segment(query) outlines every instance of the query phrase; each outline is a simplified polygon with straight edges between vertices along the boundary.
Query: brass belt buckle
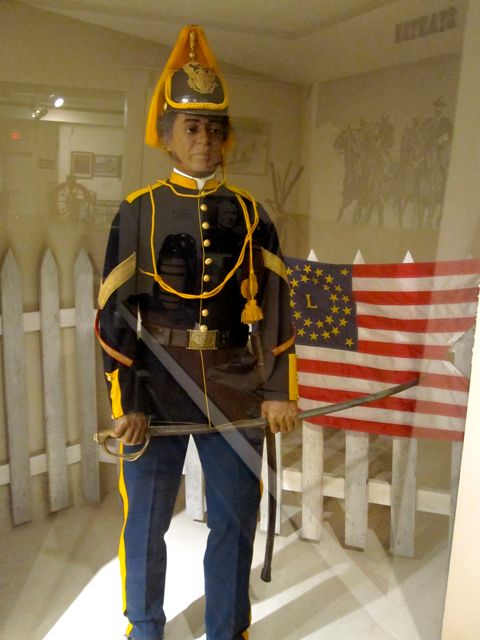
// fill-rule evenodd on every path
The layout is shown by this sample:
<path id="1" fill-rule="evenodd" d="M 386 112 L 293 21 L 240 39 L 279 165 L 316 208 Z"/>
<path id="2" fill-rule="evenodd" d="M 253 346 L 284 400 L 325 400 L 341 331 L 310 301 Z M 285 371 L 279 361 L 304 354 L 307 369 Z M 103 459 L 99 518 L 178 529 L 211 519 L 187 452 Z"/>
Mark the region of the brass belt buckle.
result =
<path id="1" fill-rule="evenodd" d="M 189 329 L 188 332 L 189 336 L 187 349 L 206 350 L 213 350 L 217 348 L 217 338 L 218 330 L 212 330 L 202 331 L 198 329 Z"/>

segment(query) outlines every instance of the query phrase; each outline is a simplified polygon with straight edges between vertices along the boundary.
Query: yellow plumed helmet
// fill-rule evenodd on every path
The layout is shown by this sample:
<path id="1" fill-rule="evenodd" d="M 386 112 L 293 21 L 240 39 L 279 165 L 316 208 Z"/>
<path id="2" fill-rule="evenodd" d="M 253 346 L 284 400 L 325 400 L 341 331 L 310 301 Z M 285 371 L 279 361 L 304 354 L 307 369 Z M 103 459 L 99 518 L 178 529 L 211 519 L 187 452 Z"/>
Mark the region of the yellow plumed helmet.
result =
<path id="1" fill-rule="evenodd" d="M 228 115 L 228 96 L 226 86 L 221 76 L 217 62 L 208 44 L 203 31 L 199 26 L 189 25 L 182 29 L 163 71 L 156 85 L 150 105 L 146 125 L 145 142 L 152 147 L 162 147 L 162 142 L 158 134 L 157 125 L 158 119 L 167 109 L 185 113 L 195 113 L 199 115 Z"/>

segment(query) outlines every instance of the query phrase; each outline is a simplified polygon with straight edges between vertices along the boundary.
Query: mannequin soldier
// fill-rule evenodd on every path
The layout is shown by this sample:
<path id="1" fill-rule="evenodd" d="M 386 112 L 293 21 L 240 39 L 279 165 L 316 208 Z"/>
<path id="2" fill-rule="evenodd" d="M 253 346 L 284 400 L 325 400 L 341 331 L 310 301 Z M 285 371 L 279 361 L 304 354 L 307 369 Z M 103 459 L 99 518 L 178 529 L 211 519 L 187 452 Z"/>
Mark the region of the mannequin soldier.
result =
<path id="1" fill-rule="evenodd" d="M 189 437 L 187 423 L 213 424 L 213 407 L 219 408 L 229 421 L 258 416 L 266 417 L 271 432 L 288 432 L 297 425 L 297 407 L 289 388 L 295 350 L 288 287 L 275 229 L 265 212 L 247 192 L 226 185 L 217 174 L 231 141 L 226 88 L 201 28 L 187 27 L 183 29 L 155 89 L 147 121 L 146 143 L 167 149 L 174 166 L 171 176 L 130 194 L 122 204 L 110 231 L 99 301 L 98 336 L 103 350 L 115 431 L 126 453 L 138 451 L 145 439 L 150 417 L 158 423 L 187 425 L 185 435 L 154 437 L 139 460 L 121 463 L 120 488 L 125 507 L 120 549 L 125 614 L 129 622 L 126 637 L 136 640 L 162 640 L 166 620 L 163 609 L 166 563 L 165 534 L 171 522 Z M 247 637 L 250 621 L 249 580 L 260 495 L 260 468 L 264 431 L 260 428 L 244 430 L 239 435 L 255 455 L 247 462 L 221 433 L 194 435 L 205 478 L 209 535 L 204 560 L 206 609 L 205 620 L 207 640 L 236 640 Z M 182 380 L 159 360 L 154 349 L 138 336 L 140 325 L 158 348 L 165 350 L 182 369 Z M 234 225 L 223 231 L 220 215 L 232 208 Z M 202 401 L 191 400 L 190 382 L 202 389 Z"/>

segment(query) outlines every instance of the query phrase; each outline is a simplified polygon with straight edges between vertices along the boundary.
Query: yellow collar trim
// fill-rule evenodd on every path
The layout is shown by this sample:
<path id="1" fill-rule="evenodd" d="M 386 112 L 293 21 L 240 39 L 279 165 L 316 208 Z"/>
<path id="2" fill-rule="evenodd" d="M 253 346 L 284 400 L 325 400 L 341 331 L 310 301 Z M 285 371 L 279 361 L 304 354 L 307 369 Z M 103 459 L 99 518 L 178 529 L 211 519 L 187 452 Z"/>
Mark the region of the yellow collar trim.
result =
<path id="1" fill-rule="evenodd" d="M 169 178 L 169 182 L 172 184 L 183 187 L 193 190 L 198 191 L 196 179 L 180 174 L 176 172 L 172 172 Z M 219 187 L 221 183 L 214 177 L 206 182 L 202 190 L 202 191 L 213 190 Z"/>

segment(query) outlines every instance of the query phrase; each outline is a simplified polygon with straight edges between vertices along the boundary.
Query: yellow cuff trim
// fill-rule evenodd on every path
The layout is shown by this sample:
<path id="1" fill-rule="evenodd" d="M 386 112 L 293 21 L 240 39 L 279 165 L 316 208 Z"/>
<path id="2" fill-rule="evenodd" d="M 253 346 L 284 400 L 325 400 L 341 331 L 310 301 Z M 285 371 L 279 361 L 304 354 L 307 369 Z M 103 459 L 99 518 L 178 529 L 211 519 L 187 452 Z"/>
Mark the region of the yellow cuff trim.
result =
<path id="1" fill-rule="evenodd" d="M 101 285 L 98 296 L 98 305 L 100 309 L 103 309 L 110 296 L 135 274 L 136 264 L 136 254 L 132 253 L 131 255 L 115 267 L 109 274 L 105 280 Z"/>
<path id="2" fill-rule="evenodd" d="M 110 383 L 110 396 L 111 402 L 112 416 L 114 419 L 120 417 L 124 415 L 121 399 L 121 390 L 119 382 L 119 370 L 117 369 L 113 371 L 105 374 L 107 379 Z"/>
<path id="3" fill-rule="evenodd" d="M 296 354 L 289 354 L 289 399 L 293 401 L 298 401 L 299 397 L 298 384 L 298 378 L 297 367 Z"/>
<path id="4" fill-rule="evenodd" d="M 285 264 L 281 258 L 266 249 L 262 248 L 262 257 L 264 266 L 269 269 L 282 278 L 288 283 L 287 270 Z"/>

